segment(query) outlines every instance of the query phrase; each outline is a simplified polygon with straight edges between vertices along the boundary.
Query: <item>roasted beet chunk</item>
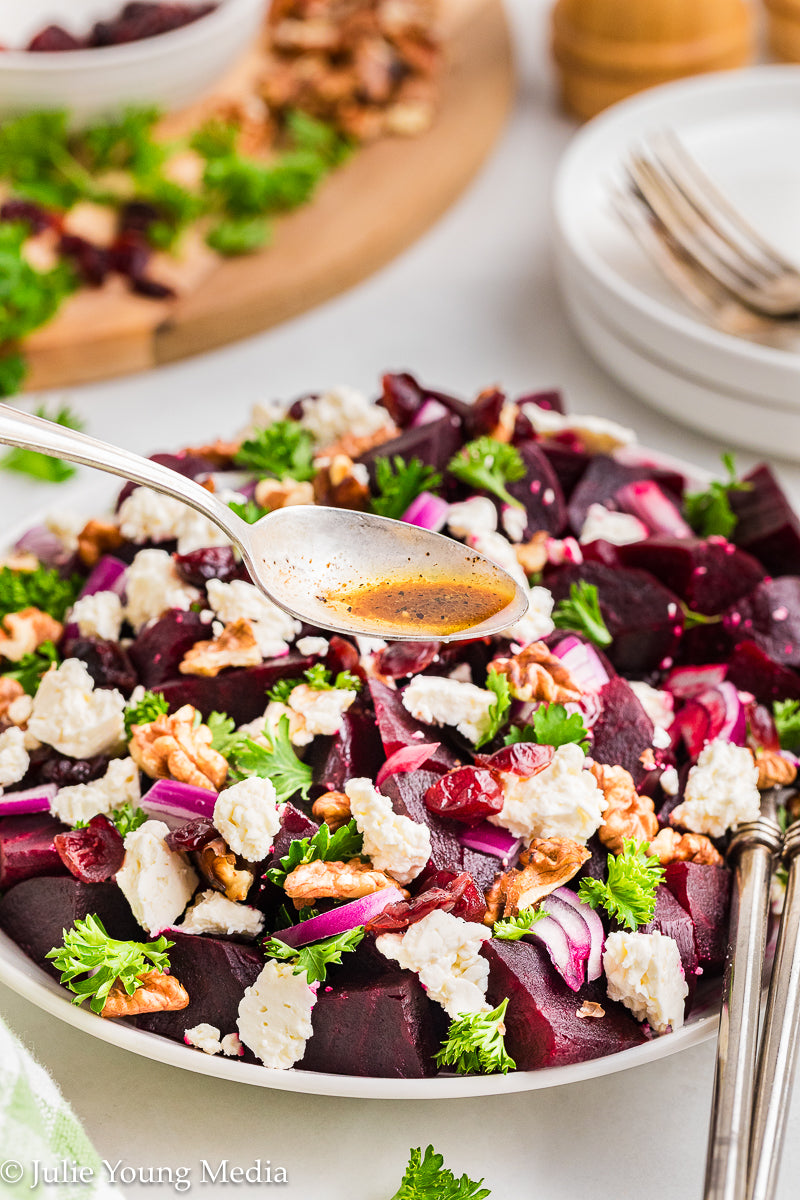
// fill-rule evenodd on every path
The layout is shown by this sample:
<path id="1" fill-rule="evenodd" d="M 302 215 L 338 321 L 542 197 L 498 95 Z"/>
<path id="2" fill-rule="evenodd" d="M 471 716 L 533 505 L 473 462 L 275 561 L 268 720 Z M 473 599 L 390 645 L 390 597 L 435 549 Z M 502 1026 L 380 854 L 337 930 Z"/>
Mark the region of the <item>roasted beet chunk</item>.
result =
<path id="1" fill-rule="evenodd" d="M 39 52 L 58 52 L 82 49 L 85 43 L 57 24 L 51 24 L 43 29 L 32 38 L 26 48 L 28 51 Z"/>
<path id="2" fill-rule="evenodd" d="M 622 766 L 631 773 L 637 786 L 642 782 L 647 773 L 641 761 L 641 755 L 652 746 L 654 727 L 635 694 L 626 681 L 620 677 L 615 677 L 601 689 L 600 698 L 602 707 L 600 715 L 593 727 L 592 758 L 603 764 Z"/>
<path id="3" fill-rule="evenodd" d="M 425 641 L 419 642 L 397 641 L 388 645 L 375 656 L 375 667 L 381 675 L 396 679 L 420 673 L 432 664 L 438 655 L 441 645 L 439 641 Z"/>
<path id="4" fill-rule="evenodd" d="M 183 676 L 169 679 L 158 687 L 173 711 L 185 704 L 191 704 L 200 711 L 205 720 L 212 711 L 226 712 L 238 725 L 256 719 L 262 715 L 266 706 L 266 692 L 281 679 L 298 677 L 314 663 L 312 658 L 294 653 L 265 661 L 259 666 L 227 670 L 217 677 Z"/>
<path id="5" fill-rule="evenodd" d="M 358 699 L 342 716 L 338 733 L 334 736 L 315 771 L 315 776 L 325 790 L 342 790 L 347 780 L 356 777 L 375 777 L 383 760 L 382 746 L 373 715 Z M 310 761 L 314 761 L 313 746 Z"/>
<path id="6" fill-rule="evenodd" d="M 443 776 L 426 791 L 425 804 L 429 811 L 443 817 L 454 819 L 468 825 L 473 825 L 501 811 L 504 803 L 502 786 L 495 772 L 484 768 L 465 766 Z"/>
<path id="7" fill-rule="evenodd" d="M 657 888 L 655 910 L 653 920 L 640 928 L 639 932 L 646 933 L 658 932 L 673 939 L 677 944 L 686 981 L 690 989 L 685 1008 L 690 1007 L 697 980 L 698 960 L 693 921 L 683 905 L 678 902 L 667 887 L 662 884 Z"/>
<path id="8" fill-rule="evenodd" d="M 769 704 L 776 699 L 800 699 L 800 676 L 789 668 L 774 663 L 754 641 L 744 641 L 736 647 L 729 660 L 727 678 L 740 690 L 752 693 L 758 701 Z"/>
<path id="9" fill-rule="evenodd" d="M 777 579 L 768 579 L 761 583 L 747 596 L 737 601 L 725 614 L 724 622 L 727 633 L 736 641 L 752 641 L 776 664 L 794 668 L 800 667 L 800 579 L 796 576 L 785 576 Z"/>
<path id="10" fill-rule="evenodd" d="M 728 938 L 728 914 L 730 902 L 731 873 L 723 867 L 687 862 L 674 862 L 666 867 L 665 884 L 675 898 L 688 913 L 693 922 L 698 962 L 701 967 L 721 968 L 724 963 Z"/>
<path id="11" fill-rule="evenodd" d="M 624 566 L 645 569 L 674 592 L 693 610 L 708 615 L 717 614 L 737 599 L 751 591 L 764 577 L 763 568 L 753 557 L 723 539 L 680 538 L 656 536 L 617 549 Z"/>
<path id="12" fill-rule="evenodd" d="M 415 746 L 420 740 L 430 740 L 430 728 L 415 720 L 402 704 L 399 692 L 370 677 L 369 687 L 375 710 L 377 724 L 386 758 L 402 748 Z M 441 743 L 439 748 L 426 762 L 426 770 L 444 772 L 458 765 L 460 761 Z"/>
<path id="13" fill-rule="evenodd" d="M 606 455 L 597 455 L 592 459 L 573 492 L 569 502 L 568 511 L 570 525 L 576 536 L 580 534 L 585 523 L 589 508 L 594 503 L 614 507 L 613 500 L 617 491 L 626 484 L 643 479 L 654 479 L 674 502 L 679 502 L 684 478 L 673 472 L 639 466 L 628 466 Z"/>
<path id="14" fill-rule="evenodd" d="M 172 610 L 140 632 L 130 648 L 130 658 L 139 674 L 139 680 L 145 688 L 151 689 L 179 676 L 179 664 L 187 652 L 196 642 L 209 639 L 213 636 L 212 623 L 203 621 L 197 612 Z"/>
<path id="15" fill-rule="evenodd" d="M 744 477 L 744 481 L 752 486 L 746 491 L 735 491 L 730 494 L 730 503 L 738 519 L 732 537 L 736 544 L 755 556 L 771 574 L 778 576 L 785 574 L 800 574 L 800 520 L 791 507 L 781 487 L 769 466 L 761 465 Z"/>
<path id="16" fill-rule="evenodd" d="M 358 460 L 367 465 L 370 475 L 370 482 L 374 484 L 375 463 L 378 458 L 392 458 L 398 454 L 407 461 L 414 457 L 441 472 L 462 444 L 461 420 L 450 413 L 430 423 L 406 429 L 400 436 L 365 452 Z"/>
<path id="17" fill-rule="evenodd" d="M 33 813 L 7 816 L 0 819 L 0 890 L 5 890 L 25 880 L 45 875 L 55 875 L 64 873 L 64 868 L 53 841 L 55 835 L 65 830 L 66 826 L 47 813 Z"/>
<path id="18" fill-rule="evenodd" d="M 75 878 L 85 883 L 97 883 L 110 879 L 121 868 L 125 853 L 123 840 L 115 825 L 104 814 L 97 814 L 85 827 L 54 835 L 53 842 L 61 860 Z"/>
<path id="19" fill-rule="evenodd" d="M 534 442 L 528 440 L 517 447 L 524 463 L 526 471 L 523 479 L 507 484 L 508 492 L 525 507 L 527 518 L 527 524 L 523 539 L 530 539 L 536 531 L 545 530 L 553 535 L 560 535 L 566 527 L 566 507 L 563 492 L 557 475 L 540 446 Z"/>
<path id="20" fill-rule="evenodd" d="M 226 582 L 239 578 L 245 578 L 246 574 L 237 560 L 231 547 L 227 546 L 218 546 L 199 549 L 182 555 L 175 555 L 174 560 L 178 572 L 186 583 L 202 589 L 210 579 L 215 579 Z"/>

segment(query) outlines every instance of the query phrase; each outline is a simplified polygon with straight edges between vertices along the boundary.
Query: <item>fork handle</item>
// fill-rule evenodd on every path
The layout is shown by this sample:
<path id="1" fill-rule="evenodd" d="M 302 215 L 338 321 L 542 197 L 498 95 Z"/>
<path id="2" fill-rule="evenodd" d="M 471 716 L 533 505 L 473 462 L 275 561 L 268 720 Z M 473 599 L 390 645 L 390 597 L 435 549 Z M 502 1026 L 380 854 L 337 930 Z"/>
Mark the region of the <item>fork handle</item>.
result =
<path id="1" fill-rule="evenodd" d="M 760 993 L 767 932 L 770 884 L 775 855 L 781 846 L 781 831 L 774 820 L 764 816 L 738 829 L 727 854 L 733 866 L 733 884 L 728 951 L 724 976 L 704 1194 L 705 1200 L 744 1200 L 746 1193 L 748 1153 L 756 1060 Z"/>
<path id="2" fill-rule="evenodd" d="M 788 881 L 767 1003 L 755 1094 L 747 1200 L 768 1200 L 775 1195 L 798 1048 L 798 1022 L 800 1018 L 800 820 L 788 828 L 785 844 L 785 860 L 788 864 Z"/>

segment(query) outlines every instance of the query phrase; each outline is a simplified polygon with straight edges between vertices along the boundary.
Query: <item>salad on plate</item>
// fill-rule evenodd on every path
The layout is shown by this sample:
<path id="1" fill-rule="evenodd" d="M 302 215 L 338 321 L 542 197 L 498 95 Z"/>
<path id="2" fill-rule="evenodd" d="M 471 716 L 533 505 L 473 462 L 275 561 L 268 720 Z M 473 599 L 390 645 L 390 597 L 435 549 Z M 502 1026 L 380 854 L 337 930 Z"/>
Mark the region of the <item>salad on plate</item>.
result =
<path id="1" fill-rule="evenodd" d="M 800 524 L 767 465 L 738 480 L 726 455 L 726 477 L 694 491 L 683 471 L 637 448 L 632 432 L 606 419 L 567 415 L 556 391 L 511 398 L 489 387 L 472 404 L 390 373 L 375 404 L 347 387 L 257 407 L 242 436 L 156 458 L 211 488 L 249 522 L 283 505 L 318 503 L 374 512 L 455 536 L 503 566 L 529 593 L 529 612 L 500 637 L 456 643 L 347 639 L 302 625 L 259 593 L 217 528 L 176 500 L 128 483 L 111 513 L 75 520 L 63 511 L 20 538 L 0 572 L 0 930 L 98 1016 L 186 1043 L 200 1054 L 231 1056 L 272 1068 L 399 1079 L 534 1070 L 597 1059 L 670 1035 L 718 986 L 726 949 L 730 875 L 724 856 L 731 830 L 759 815 L 760 790 L 794 782 L 800 737 Z"/>

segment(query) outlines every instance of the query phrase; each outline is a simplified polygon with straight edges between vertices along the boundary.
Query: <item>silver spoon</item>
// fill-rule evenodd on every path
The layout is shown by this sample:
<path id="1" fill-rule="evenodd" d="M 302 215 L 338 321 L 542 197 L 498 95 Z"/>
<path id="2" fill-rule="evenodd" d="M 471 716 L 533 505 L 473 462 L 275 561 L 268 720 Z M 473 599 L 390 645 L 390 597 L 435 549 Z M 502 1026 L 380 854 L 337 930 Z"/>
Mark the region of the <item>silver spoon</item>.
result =
<path id="1" fill-rule="evenodd" d="M 22 447 L 115 474 L 178 499 L 209 518 L 239 549 L 253 581 L 272 601 L 298 619 L 334 632 L 410 640 L 461 640 L 494 635 L 522 618 L 529 604 L 525 592 L 501 567 L 450 538 L 399 521 L 348 510 L 314 505 L 280 508 L 250 525 L 198 483 L 148 459 L 0 403 L 0 444 Z M 382 585 L 392 584 L 395 591 L 422 581 L 460 603 L 482 593 L 495 595 L 471 623 L 447 632 L 435 618 L 428 617 L 411 590 L 404 616 L 376 616 L 367 611 Z M 465 612 L 454 624 L 468 620 Z"/>

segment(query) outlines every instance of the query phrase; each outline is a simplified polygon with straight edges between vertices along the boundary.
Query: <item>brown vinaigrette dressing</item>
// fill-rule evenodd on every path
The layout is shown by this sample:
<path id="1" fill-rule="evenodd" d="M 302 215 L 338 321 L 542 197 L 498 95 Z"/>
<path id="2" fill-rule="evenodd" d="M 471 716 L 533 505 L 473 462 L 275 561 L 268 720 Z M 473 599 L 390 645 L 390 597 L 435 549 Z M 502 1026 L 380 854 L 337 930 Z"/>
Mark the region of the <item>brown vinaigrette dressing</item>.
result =
<path id="1" fill-rule="evenodd" d="M 326 602 L 345 607 L 352 616 L 383 623 L 387 631 L 410 632 L 423 625 L 435 635 L 445 637 L 486 621 L 506 607 L 514 598 L 513 591 L 500 588 L 485 578 L 478 577 L 475 581 L 455 583 L 416 576 L 361 587 L 328 595 Z"/>

